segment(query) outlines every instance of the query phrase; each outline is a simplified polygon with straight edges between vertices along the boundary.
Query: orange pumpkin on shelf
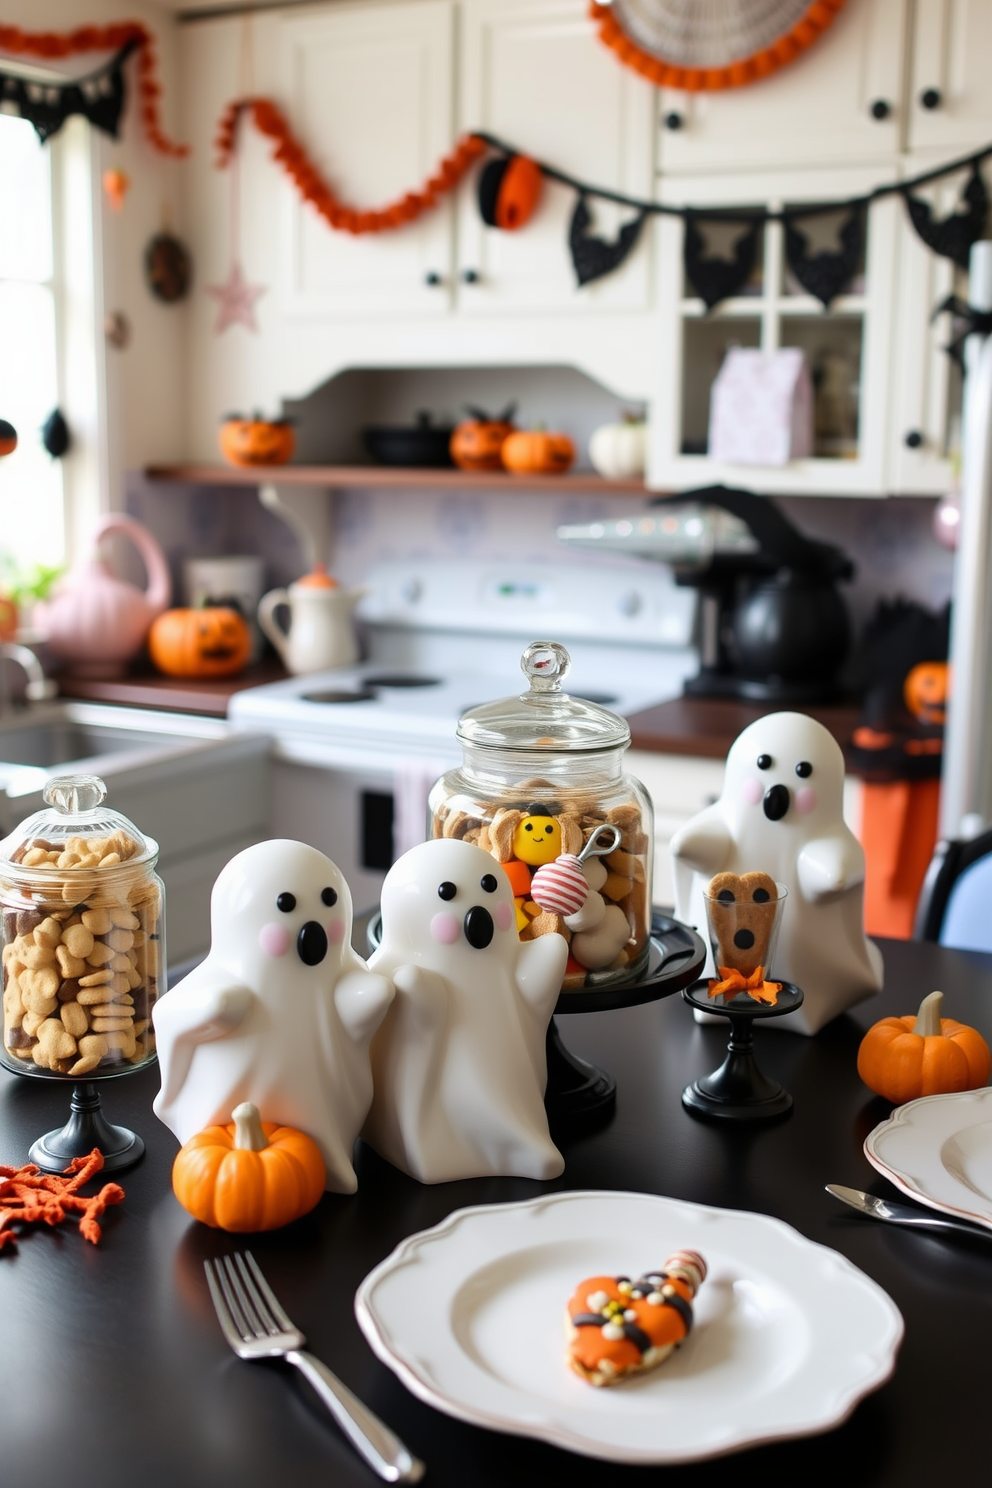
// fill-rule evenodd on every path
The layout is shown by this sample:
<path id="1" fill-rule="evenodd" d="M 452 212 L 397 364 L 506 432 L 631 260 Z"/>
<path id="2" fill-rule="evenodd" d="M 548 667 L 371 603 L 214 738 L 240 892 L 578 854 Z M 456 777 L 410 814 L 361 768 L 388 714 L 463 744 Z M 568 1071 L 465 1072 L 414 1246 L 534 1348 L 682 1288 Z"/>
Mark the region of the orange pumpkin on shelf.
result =
<path id="1" fill-rule="evenodd" d="M 158 616 L 152 624 L 148 637 L 148 648 L 154 665 L 167 675 L 184 678 L 233 676 L 245 667 L 251 655 L 252 638 L 249 626 L 237 610 L 220 606 L 196 609 L 172 609 Z"/>
<path id="2" fill-rule="evenodd" d="M 992 1055 L 985 1039 L 974 1028 L 941 1017 L 943 994 L 935 990 L 924 999 L 917 1015 L 884 1018 L 871 1027 L 860 1045 L 857 1063 L 858 1075 L 871 1090 L 898 1105 L 923 1096 L 977 1089 L 987 1083 L 992 1065 Z"/>
<path id="3" fill-rule="evenodd" d="M 234 1233 L 249 1233 L 276 1229 L 309 1212 L 319 1202 L 326 1185 L 326 1167 L 318 1145 L 308 1135 L 294 1128 L 261 1122 L 258 1110 L 247 1101 L 235 1108 L 231 1125 L 209 1127 L 193 1136 L 179 1151 L 173 1165 L 172 1182 L 176 1197 L 188 1212 L 205 1224 Z"/>
<path id="4" fill-rule="evenodd" d="M 503 465 L 514 474 L 564 474 L 575 461 L 575 447 L 573 441 L 565 434 L 538 430 L 514 432 L 504 441 L 501 452 Z"/>
<path id="5" fill-rule="evenodd" d="M 459 424 L 451 436 L 450 453 L 455 465 L 462 469 L 472 471 L 499 470 L 503 468 L 501 453 L 504 442 L 516 429 L 512 421 L 517 405 L 513 402 L 498 417 L 491 417 L 481 409 L 469 407 L 470 419 Z"/>
<path id="6" fill-rule="evenodd" d="M 917 664 L 909 671 L 904 684 L 904 700 L 909 711 L 921 724 L 944 724 L 950 683 L 950 670 L 948 662 L 930 661 Z"/>
<path id="7" fill-rule="evenodd" d="M 290 461 L 295 449 L 295 437 L 291 423 L 286 419 L 266 420 L 257 412 L 252 418 L 245 418 L 237 414 L 230 415 L 223 421 L 219 437 L 220 451 L 230 463 L 240 467 L 280 465 Z"/>

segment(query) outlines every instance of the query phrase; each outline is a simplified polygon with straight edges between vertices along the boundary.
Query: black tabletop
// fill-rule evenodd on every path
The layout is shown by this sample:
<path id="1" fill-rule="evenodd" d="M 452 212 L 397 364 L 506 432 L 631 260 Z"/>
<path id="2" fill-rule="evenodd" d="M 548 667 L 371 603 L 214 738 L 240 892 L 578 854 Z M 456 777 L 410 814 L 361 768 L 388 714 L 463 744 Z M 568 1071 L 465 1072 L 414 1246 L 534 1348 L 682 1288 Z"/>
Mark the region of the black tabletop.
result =
<path id="1" fill-rule="evenodd" d="M 310 1346 L 427 1461 L 429 1483 L 444 1488 L 570 1483 L 722 1485 L 743 1469 L 749 1482 L 818 1480 L 848 1486 L 980 1481 L 988 1471 L 989 1344 L 992 1337 L 992 1240 L 944 1240 L 860 1219 L 823 1192 L 827 1181 L 894 1195 L 861 1153 L 864 1136 L 891 1109 L 861 1086 L 854 1065 L 864 1027 L 886 1013 L 908 1013 L 936 986 L 947 993 L 946 1012 L 992 1036 L 992 958 L 906 943 L 883 943 L 887 973 L 885 992 L 809 1039 L 779 1031 L 757 1033 L 760 1064 L 795 1094 L 794 1114 L 780 1124 L 752 1129 L 702 1124 L 683 1112 L 679 1095 L 687 1081 L 717 1065 L 726 1036 L 722 1026 L 697 1026 L 682 999 L 559 1020 L 567 1046 L 617 1075 L 619 1106 L 608 1128 L 564 1145 L 567 1170 L 555 1184 L 490 1179 L 423 1187 L 361 1149 L 357 1196 L 326 1196 L 310 1217 L 249 1243 L 290 1315 L 307 1333 Z M 906 1335 L 893 1378 L 832 1433 L 681 1468 L 621 1467 L 567 1454 L 543 1443 L 485 1431 L 450 1419 L 415 1399 L 371 1353 L 355 1322 L 352 1301 L 358 1283 L 401 1239 L 465 1205 L 523 1199 L 554 1188 L 633 1189 L 771 1214 L 842 1253 L 887 1290 L 906 1318 Z M 378 1481 L 345 1443 L 297 1374 L 283 1365 L 240 1363 L 222 1341 L 206 1290 L 201 1262 L 240 1243 L 191 1220 L 172 1196 L 169 1170 L 178 1144 L 150 1112 L 158 1074 L 152 1069 L 102 1087 L 108 1115 L 135 1126 L 148 1144 L 145 1159 L 121 1177 L 127 1199 L 107 1214 L 100 1246 L 86 1245 L 71 1222 L 56 1230 L 33 1229 L 0 1257 L 0 1468 L 4 1482 L 23 1488 L 273 1488 L 355 1488 Z M 65 1118 L 69 1088 L 0 1073 L 0 1162 L 22 1163 L 31 1139 Z"/>

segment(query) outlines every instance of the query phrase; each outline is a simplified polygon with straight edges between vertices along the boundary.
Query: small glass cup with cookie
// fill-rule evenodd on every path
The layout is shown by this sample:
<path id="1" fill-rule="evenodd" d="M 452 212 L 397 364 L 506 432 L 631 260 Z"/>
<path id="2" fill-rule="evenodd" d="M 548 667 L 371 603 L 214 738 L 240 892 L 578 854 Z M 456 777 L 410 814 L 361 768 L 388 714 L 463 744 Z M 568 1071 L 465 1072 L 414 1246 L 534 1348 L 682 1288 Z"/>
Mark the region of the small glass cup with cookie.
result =
<path id="1" fill-rule="evenodd" d="M 771 980 L 778 937 L 787 894 L 786 887 L 764 872 L 752 871 L 741 875 L 725 872 L 715 875 L 707 887 L 705 899 L 709 937 L 717 976 L 709 982 L 709 997 L 725 1004 L 735 999 L 750 1000 L 775 1006 L 783 984 Z"/>

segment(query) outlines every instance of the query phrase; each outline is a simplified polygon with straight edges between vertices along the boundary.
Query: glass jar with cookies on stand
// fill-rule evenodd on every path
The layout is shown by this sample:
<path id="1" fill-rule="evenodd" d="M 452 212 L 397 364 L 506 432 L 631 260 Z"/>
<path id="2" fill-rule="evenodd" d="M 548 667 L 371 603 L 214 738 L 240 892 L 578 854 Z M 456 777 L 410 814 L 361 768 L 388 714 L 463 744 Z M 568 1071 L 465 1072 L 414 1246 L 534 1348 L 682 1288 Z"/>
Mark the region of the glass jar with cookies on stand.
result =
<path id="1" fill-rule="evenodd" d="M 46 1171 L 63 1171 L 73 1159 L 99 1147 L 107 1171 L 117 1171 L 135 1163 L 145 1150 L 141 1138 L 126 1128 L 112 1125 L 103 1116 L 98 1082 L 135 1073 L 155 1058 L 151 1014 L 165 970 L 163 885 L 155 872 L 159 846 L 122 815 L 103 806 L 107 787 L 95 775 L 53 777 L 42 792 L 48 807 L 25 820 L 0 845 L 0 909 L 2 913 L 3 1039 L 0 1061 L 17 1075 L 74 1083 L 67 1125 L 38 1138 L 30 1150 L 30 1160 Z"/>

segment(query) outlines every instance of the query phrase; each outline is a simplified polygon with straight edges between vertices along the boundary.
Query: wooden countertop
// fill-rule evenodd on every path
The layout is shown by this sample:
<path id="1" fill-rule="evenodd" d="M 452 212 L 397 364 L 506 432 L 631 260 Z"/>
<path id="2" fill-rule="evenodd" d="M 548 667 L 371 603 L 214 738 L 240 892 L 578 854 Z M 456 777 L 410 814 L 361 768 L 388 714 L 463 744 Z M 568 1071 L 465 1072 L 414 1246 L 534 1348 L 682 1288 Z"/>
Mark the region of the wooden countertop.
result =
<path id="1" fill-rule="evenodd" d="M 784 711 L 780 707 L 732 700 L 682 697 L 663 703 L 629 716 L 633 748 L 655 752 L 723 759 L 740 732 L 751 723 L 772 712 Z M 800 708 L 794 709 L 813 717 L 827 728 L 846 752 L 860 717 L 860 708 L 849 704 Z"/>
<path id="2" fill-rule="evenodd" d="M 74 699 L 196 714 L 222 718 L 226 717 L 230 699 L 237 691 L 285 679 L 288 674 L 279 663 L 268 659 L 254 664 L 237 676 L 195 679 L 182 679 L 166 677 L 148 668 L 111 680 L 84 679 L 62 674 L 58 679 L 61 695 Z"/>

